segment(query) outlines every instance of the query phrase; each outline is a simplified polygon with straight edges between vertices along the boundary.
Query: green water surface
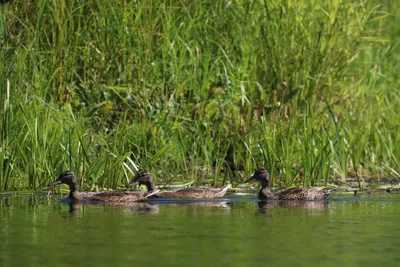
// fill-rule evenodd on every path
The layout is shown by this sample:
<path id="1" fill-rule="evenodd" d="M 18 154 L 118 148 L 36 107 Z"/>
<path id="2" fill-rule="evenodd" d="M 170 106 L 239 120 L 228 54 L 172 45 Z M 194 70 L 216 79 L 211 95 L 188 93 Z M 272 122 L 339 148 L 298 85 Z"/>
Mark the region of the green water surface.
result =
<path id="1" fill-rule="evenodd" d="M 42 196 L 13 196 L 0 199 L 0 266 L 181 266 L 398 266 L 400 259 L 400 195 L 387 195 L 352 197 L 333 196 L 326 202 L 272 202 L 262 206 L 252 197 L 227 197 L 226 202 L 188 203 L 166 203 L 138 204 L 127 207 L 121 206 L 86 205 L 72 207 L 59 202 L 57 198 Z"/>

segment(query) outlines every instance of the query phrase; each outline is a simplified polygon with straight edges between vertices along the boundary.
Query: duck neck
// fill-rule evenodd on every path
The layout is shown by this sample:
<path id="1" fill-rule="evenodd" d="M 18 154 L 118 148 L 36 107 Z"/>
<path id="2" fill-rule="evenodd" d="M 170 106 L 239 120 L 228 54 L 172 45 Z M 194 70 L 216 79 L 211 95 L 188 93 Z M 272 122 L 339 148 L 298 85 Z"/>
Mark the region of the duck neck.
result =
<path id="1" fill-rule="evenodd" d="M 264 200 L 267 199 L 274 199 L 275 197 L 274 193 L 273 193 L 269 187 L 265 187 L 267 188 L 264 188 L 259 191 L 259 195 L 258 195 L 260 199 Z"/>
<path id="2" fill-rule="evenodd" d="M 81 196 L 78 190 L 78 185 L 75 183 L 69 185 L 70 189 L 69 198 L 72 200 L 81 200 Z"/>
<path id="3" fill-rule="evenodd" d="M 262 190 L 266 188 L 269 188 L 269 181 L 267 179 L 263 179 L 262 181 L 261 179 L 261 188 Z"/>
<path id="4" fill-rule="evenodd" d="M 150 192 L 154 190 L 156 188 L 154 182 L 146 182 L 145 184 L 148 192 Z"/>
<path id="5" fill-rule="evenodd" d="M 271 190 L 269 186 L 269 179 L 264 179 L 266 180 L 262 180 L 261 183 L 262 186 L 260 191 L 259 192 L 259 198 L 262 199 L 272 199 L 274 198 L 274 194 Z"/>

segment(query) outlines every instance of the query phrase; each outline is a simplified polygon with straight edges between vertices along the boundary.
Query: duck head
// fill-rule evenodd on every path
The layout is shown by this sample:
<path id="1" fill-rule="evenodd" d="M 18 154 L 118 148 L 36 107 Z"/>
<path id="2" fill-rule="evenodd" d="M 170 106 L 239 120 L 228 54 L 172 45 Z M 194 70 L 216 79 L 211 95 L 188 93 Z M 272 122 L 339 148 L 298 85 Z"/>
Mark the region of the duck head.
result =
<path id="1" fill-rule="evenodd" d="M 261 183 L 263 188 L 269 187 L 270 183 L 270 175 L 268 171 L 264 168 L 257 170 L 253 175 L 252 177 L 245 181 L 245 183 L 256 181 L 262 182 Z"/>
<path id="2" fill-rule="evenodd" d="M 67 171 L 60 174 L 60 176 L 56 180 L 49 184 L 48 186 L 52 186 L 60 184 L 66 184 L 70 186 L 78 184 L 77 183 L 77 178 L 73 171 Z"/>
<path id="3" fill-rule="evenodd" d="M 126 185 L 126 187 L 130 187 L 136 185 L 144 185 L 148 188 L 147 189 L 149 192 L 155 189 L 155 186 L 152 177 L 150 173 L 146 171 L 142 171 L 144 172 L 140 172 L 130 183 Z"/>
<path id="4" fill-rule="evenodd" d="M 67 171 L 60 174 L 60 175 L 57 179 L 48 185 L 48 186 L 52 186 L 62 184 L 66 184 L 68 185 L 70 189 L 70 193 L 69 196 L 71 200 L 79 200 L 82 198 L 81 197 L 78 191 L 78 187 L 77 178 L 73 171 Z"/>

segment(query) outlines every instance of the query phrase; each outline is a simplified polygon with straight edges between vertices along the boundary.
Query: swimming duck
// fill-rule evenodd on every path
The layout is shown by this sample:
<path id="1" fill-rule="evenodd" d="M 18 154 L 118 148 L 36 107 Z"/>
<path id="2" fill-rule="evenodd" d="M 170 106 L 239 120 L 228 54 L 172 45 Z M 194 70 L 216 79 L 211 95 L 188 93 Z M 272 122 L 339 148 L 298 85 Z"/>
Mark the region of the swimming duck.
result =
<path id="1" fill-rule="evenodd" d="M 207 199 L 223 197 L 227 191 L 231 186 L 229 183 L 227 186 L 220 188 L 195 187 L 184 188 L 173 191 L 168 191 L 160 192 L 152 196 L 151 198 L 158 198 L 156 197 L 169 198 L 202 199 Z M 148 192 L 153 192 L 155 189 L 155 183 L 152 178 L 151 174 L 149 172 L 143 171 L 136 176 L 130 183 L 126 185 L 127 187 L 132 186 L 139 184 L 140 185 L 144 184 L 147 188 Z"/>
<path id="2" fill-rule="evenodd" d="M 77 178 L 74 172 L 70 171 L 66 171 L 61 174 L 57 179 L 47 186 L 52 186 L 60 184 L 66 184 L 70 187 L 69 199 L 75 201 L 85 200 L 94 201 L 101 201 L 109 203 L 127 203 L 139 201 L 144 200 L 148 197 L 158 192 L 159 190 L 144 192 L 137 192 L 115 191 L 95 192 L 83 193 L 79 193 L 78 188 Z"/>
<path id="3" fill-rule="evenodd" d="M 328 197 L 331 191 L 325 188 L 321 187 L 297 188 L 284 189 L 275 193 L 272 192 L 270 188 L 270 175 L 268 171 L 264 168 L 258 170 L 254 173 L 252 177 L 245 181 L 246 183 L 248 182 L 257 181 L 261 182 L 262 187 L 257 196 L 262 200 L 270 200 L 268 199 L 277 200 L 320 200 L 324 199 Z"/>

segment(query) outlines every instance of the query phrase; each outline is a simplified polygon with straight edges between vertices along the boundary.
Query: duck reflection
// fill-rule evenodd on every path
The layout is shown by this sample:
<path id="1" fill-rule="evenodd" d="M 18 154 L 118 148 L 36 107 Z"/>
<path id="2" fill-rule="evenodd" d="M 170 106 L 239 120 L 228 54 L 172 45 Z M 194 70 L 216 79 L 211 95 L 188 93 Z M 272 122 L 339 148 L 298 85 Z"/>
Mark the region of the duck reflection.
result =
<path id="1" fill-rule="evenodd" d="M 219 200 L 211 199 L 192 199 L 170 198 L 160 198 L 154 200 L 146 201 L 146 203 L 159 204 L 163 205 L 176 206 L 186 206 L 207 207 L 216 207 L 229 208 L 231 207 L 227 204 L 230 202 L 224 199 Z"/>
<path id="2" fill-rule="evenodd" d="M 159 205 L 152 204 L 148 203 L 131 203 L 135 205 L 130 205 L 128 210 L 130 214 L 148 215 L 149 214 L 158 214 L 159 212 Z"/>
<path id="3" fill-rule="evenodd" d="M 185 201 L 179 200 L 157 201 L 147 202 L 117 203 L 96 202 L 92 201 L 76 201 L 69 199 L 63 199 L 59 202 L 65 204 L 69 206 L 68 214 L 72 216 L 78 216 L 83 206 L 85 207 L 92 206 L 103 206 L 126 207 L 127 213 L 134 214 L 159 214 L 159 205 L 182 206 L 205 207 L 216 207 L 223 208 L 229 210 L 230 208 L 228 202 L 224 201 L 198 201 L 200 200 L 193 201 L 189 200 Z M 65 211 L 63 214 L 65 215 Z"/>
<path id="4" fill-rule="evenodd" d="M 185 202 L 179 203 L 179 202 L 171 204 L 171 205 L 178 206 L 186 206 L 203 207 L 219 207 L 227 209 L 230 209 L 230 207 L 228 204 L 228 202 L 211 202 L 208 201 L 204 202 Z"/>
<path id="5" fill-rule="evenodd" d="M 69 212 L 71 216 L 76 216 L 80 213 L 79 212 L 81 205 L 78 201 L 71 201 L 71 203 L 69 203 Z"/>
<path id="6" fill-rule="evenodd" d="M 9 193 L 5 193 L 7 194 L 0 194 L 0 200 L 8 198 L 13 196 L 13 194 Z"/>
<path id="7" fill-rule="evenodd" d="M 105 206 L 110 207 L 108 206 L 121 207 L 126 207 L 129 212 L 129 213 L 138 214 L 158 214 L 159 210 L 158 205 L 142 202 L 136 202 L 121 204 L 123 203 L 116 205 L 114 202 L 113 204 L 102 202 L 93 202 L 73 201 L 59 201 L 65 203 L 63 204 L 67 204 L 69 208 L 68 213 L 69 215 L 74 217 L 80 215 L 80 211 L 85 207 L 92 206 Z"/>
<path id="8" fill-rule="evenodd" d="M 257 202 L 259 209 L 260 213 L 266 214 L 270 214 L 270 209 L 274 207 L 293 208 L 299 208 L 310 209 L 318 211 L 321 211 L 321 215 L 328 208 L 328 204 L 327 201 L 260 201 L 258 202 Z"/>

